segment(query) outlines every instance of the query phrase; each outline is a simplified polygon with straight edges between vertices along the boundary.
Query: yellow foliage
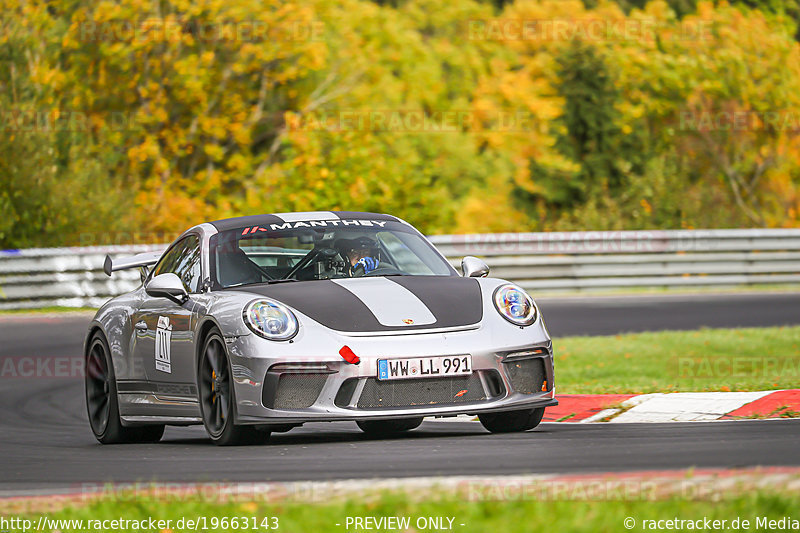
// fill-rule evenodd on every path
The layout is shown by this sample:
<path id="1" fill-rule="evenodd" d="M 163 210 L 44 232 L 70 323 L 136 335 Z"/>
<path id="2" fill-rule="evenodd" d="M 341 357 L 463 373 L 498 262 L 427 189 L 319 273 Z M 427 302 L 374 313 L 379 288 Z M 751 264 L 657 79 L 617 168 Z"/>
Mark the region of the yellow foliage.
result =
<path id="1" fill-rule="evenodd" d="M 0 34 L 0 48 L 21 61 L 0 76 L 5 88 L 25 78 L 25 91 L 8 90 L 8 106 L 83 113 L 86 127 L 70 139 L 128 189 L 140 228 L 173 231 L 210 218 L 257 212 L 342 208 L 392 212 L 430 232 L 521 231 L 547 228 L 681 226 L 744 224 L 793 227 L 800 225 L 800 141 L 789 120 L 800 120 L 800 48 L 779 20 L 752 9 L 701 1 L 695 13 L 678 19 L 665 1 L 657 0 L 627 14 L 614 2 L 601 2 L 589 10 L 581 0 L 516 0 L 496 14 L 490 4 L 470 0 L 401 2 L 397 9 L 364 0 L 310 1 L 296 5 L 277 0 L 174 0 L 152 3 L 135 0 L 27 2 L 0 0 L 4 20 L 14 27 Z M 565 148 L 565 95 L 560 93 L 559 61 L 578 39 L 605 61 L 618 94 L 611 123 L 624 141 L 608 148 L 624 170 L 623 187 L 591 189 L 603 197 L 578 198 L 583 183 L 570 182 L 587 163 Z M 725 130 L 715 119 L 744 115 L 747 126 Z M 455 128 L 444 119 L 456 112 Z"/>

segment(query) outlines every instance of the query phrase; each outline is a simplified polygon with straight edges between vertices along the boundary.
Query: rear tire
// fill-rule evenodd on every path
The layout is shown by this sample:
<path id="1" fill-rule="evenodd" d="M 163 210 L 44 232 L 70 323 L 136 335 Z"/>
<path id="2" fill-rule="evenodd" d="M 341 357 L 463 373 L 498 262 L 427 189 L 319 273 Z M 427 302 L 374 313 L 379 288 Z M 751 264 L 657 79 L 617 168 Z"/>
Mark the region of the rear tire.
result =
<path id="1" fill-rule="evenodd" d="M 85 395 L 88 415 L 90 426 L 95 437 L 101 444 L 140 443 L 151 443 L 158 442 L 164 434 L 165 425 L 155 425 L 127 427 L 123 426 L 120 417 L 116 382 L 110 352 L 104 335 L 98 332 L 94 334 L 91 340 L 85 362 Z"/>
<path id="2" fill-rule="evenodd" d="M 484 428 L 493 433 L 500 433 L 523 432 L 534 428 L 539 425 L 544 414 L 545 408 L 538 408 L 536 409 L 480 414 L 479 419 Z"/>
<path id="3" fill-rule="evenodd" d="M 423 422 L 423 417 L 417 417 L 413 418 L 388 420 L 370 420 L 356 421 L 359 428 L 368 435 L 381 437 L 397 435 L 417 428 Z"/>
<path id="4" fill-rule="evenodd" d="M 215 327 L 206 338 L 198 367 L 198 391 L 203 422 L 207 432 L 213 443 L 220 446 L 231 446 L 264 443 L 270 435 L 269 431 L 259 430 L 252 426 L 238 425 L 234 423 L 235 411 L 235 399 L 233 382 L 224 341 L 219 331 Z"/>

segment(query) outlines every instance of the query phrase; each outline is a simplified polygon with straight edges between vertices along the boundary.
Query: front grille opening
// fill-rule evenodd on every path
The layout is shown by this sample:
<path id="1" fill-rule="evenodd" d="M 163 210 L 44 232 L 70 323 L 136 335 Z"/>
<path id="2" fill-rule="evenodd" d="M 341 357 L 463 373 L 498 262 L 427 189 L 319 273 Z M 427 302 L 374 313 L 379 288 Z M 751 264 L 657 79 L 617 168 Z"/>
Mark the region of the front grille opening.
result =
<path id="1" fill-rule="evenodd" d="M 293 363 L 280 363 L 272 365 L 269 370 L 270 373 L 321 373 L 333 373 L 336 371 L 329 368 L 327 364 L 323 363 L 307 362 L 297 362 Z"/>
<path id="2" fill-rule="evenodd" d="M 328 377 L 328 373 L 284 373 L 279 376 L 273 397 L 269 398 L 270 392 L 269 387 L 265 386 L 263 402 L 266 407 L 277 409 L 301 409 L 310 407 L 316 402 Z"/>
<path id="3" fill-rule="evenodd" d="M 546 378 L 544 360 L 540 357 L 523 359 L 508 361 L 504 362 L 505 369 L 514 390 L 521 393 L 529 394 L 541 392 Z"/>
<path id="4" fill-rule="evenodd" d="M 334 404 L 338 407 L 346 407 L 350 404 L 358 382 L 358 378 L 350 378 L 345 380 L 338 391 L 334 400 Z"/>
<path id="5" fill-rule="evenodd" d="M 502 396 L 505 392 L 505 387 L 498 371 L 493 370 L 485 373 L 484 376 L 488 395 L 492 398 L 496 398 Z"/>
<path id="6" fill-rule="evenodd" d="M 540 347 L 529 348 L 524 350 L 511 352 L 506 353 L 505 356 L 509 358 L 513 357 L 513 358 L 536 357 L 536 356 L 549 355 L 550 353 L 547 347 L 538 346 Z"/>
<path id="7" fill-rule="evenodd" d="M 371 409 L 441 405 L 450 405 L 488 400 L 478 373 L 474 373 L 468 376 L 461 376 L 445 378 L 430 378 L 389 381 L 380 381 L 375 378 L 368 378 L 357 404 L 358 408 Z"/>

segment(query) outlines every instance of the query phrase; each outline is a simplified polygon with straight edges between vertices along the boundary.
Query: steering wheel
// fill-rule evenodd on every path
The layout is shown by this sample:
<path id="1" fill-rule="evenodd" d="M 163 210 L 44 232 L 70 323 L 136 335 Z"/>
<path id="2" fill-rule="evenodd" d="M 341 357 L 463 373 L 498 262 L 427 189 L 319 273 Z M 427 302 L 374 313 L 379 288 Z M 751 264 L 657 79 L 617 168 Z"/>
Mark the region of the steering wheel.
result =
<path id="1" fill-rule="evenodd" d="M 320 260 L 331 260 L 339 254 L 339 251 L 334 248 L 328 247 L 315 247 L 310 251 L 297 263 L 291 268 L 291 270 L 280 279 L 288 279 L 297 274 L 301 270 L 320 258 Z"/>
<path id="2" fill-rule="evenodd" d="M 339 255 L 339 251 L 334 248 L 328 247 L 322 247 L 316 249 L 315 258 L 320 256 L 324 259 L 332 259 Z"/>

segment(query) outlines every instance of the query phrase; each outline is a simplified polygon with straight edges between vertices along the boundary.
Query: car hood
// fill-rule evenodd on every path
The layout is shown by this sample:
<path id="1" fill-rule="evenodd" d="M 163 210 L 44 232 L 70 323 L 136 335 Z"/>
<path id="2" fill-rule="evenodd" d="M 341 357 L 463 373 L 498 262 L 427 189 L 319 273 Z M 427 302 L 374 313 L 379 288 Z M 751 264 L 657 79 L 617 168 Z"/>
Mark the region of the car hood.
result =
<path id="1" fill-rule="evenodd" d="M 368 277 L 296 282 L 267 285 L 247 286 L 248 292 L 280 301 L 332 330 L 348 332 L 379 332 L 403 330 L 448 328 L 476 324 L 482 320 L 482 303 L 480 286 L 476 279 L 444 276 L 396 276 L 390 277 Z"/>

